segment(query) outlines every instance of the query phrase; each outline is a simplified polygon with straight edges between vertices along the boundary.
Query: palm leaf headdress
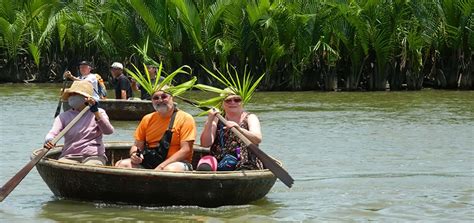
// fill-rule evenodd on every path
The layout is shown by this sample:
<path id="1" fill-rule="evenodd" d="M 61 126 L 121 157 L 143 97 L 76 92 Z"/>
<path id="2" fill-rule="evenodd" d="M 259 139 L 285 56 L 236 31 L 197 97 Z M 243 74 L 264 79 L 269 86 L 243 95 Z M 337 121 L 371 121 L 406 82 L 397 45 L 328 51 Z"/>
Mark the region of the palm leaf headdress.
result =
<path id="1" fill-rule="evenodd" d="M 224 90 L 219 88 L 201 84 L 193 86 L 201 90 L 217 93 L 220 95 L 205 101 L 199 101 L 200 106 L 210 106 L 218 108 L 223 111 L 222 103 L 224 99 L 230 95 L 237 95 L 241 97 L 243 105 L 250 101 L 257 87 L 265 74 L 263 74 L 254 82 L 250 71 L 248 71 L 246 66 L 241 79 L 235 67 L 226 65 L 226 74 L 216 69 L 217 74 L 213 72 L 202 66 L 211 76 L 226 87 Z"/>
<path id="2" fill-rule="evenodd" d="M 153 93 L 159 90 L 162 90 L 174 96 L 180 95 L 189 89 L 193 87 L 193 86 L 196 81 L 196 76 L 192 77 L 191 80 L 175 86 L 172 85 L 173 79 L 176 75 L 182 73 L 187 74 L 191 74 L 191 68 L 185 64 L 170 74 L 166 76 L 163 80 L 159 81 L 162 75 L 162 69 L 163 67 L 161 62 L 158 67 L 156 77 L 154 81 L 151 80 L 150 75 L 147 68 L 145 64 L 143 64 L 144 69 L 146 74 L 142 74 L 140 70 L 133 63 L 132 65 L 136 71 L 134 72 L 128 69 L 125 69 L 128 74 L 143 88 L 147 91 L 149 95 L 153 95 Z"/>
<path id="3" fill-rule="evenodd" d="M 195 76 L 191 78 L 192 79 L 176 86 L 172 85 L 173 79 L 176 75 L 182 73 L 187 74 L 191 74 L 192 69 L 188 65 L 183 65 L 173 72 L 165 77 L 163 80 L 160 80 L 162 75 L 163 70 L 163 66 L 161 62 L 159 64 L 154 60 L 148 56 L 149 36 L 142 47 L 135 45 L 134 47 L 141 56 L 143 60 L 152 65 L 158 68 L 156 76 L 154 81 L 151 80 L 150 75 L 147 68 L 145 64 L 143 64 L 145 74 L 142 74 L 138 68 L 133 64 L 135 72 L 128 69 L 125 69 L 128 74 L 150 95 L 159 90 L 162 90 L 174 96 L 178 96 L 194 86 L 197 79 Z"/>

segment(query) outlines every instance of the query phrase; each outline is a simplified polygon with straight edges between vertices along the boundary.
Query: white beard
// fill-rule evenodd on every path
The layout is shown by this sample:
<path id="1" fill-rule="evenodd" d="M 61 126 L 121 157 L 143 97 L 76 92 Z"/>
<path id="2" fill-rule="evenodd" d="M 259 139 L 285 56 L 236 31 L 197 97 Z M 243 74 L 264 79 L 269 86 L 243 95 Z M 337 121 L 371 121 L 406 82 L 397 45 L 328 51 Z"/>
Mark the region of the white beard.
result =
<path id="1" fill-rule="evenodd" d="M 155 110 L 156 111 L 162 114 L 164 114 L 168 112 L 169 111 L 169 107 L 165 104 L 153 104 L 153 106 Z"/>

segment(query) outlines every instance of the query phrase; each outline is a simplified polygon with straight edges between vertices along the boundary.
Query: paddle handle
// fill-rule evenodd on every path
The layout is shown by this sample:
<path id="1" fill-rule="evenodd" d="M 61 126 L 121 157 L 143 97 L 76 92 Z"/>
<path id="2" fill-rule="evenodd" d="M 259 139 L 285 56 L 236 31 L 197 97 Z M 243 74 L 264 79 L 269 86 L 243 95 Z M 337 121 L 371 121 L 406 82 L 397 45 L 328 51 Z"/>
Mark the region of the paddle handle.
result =
<path id="1" fill-rule="evenodd" d="M 294 182 L 294 180 L 285 169 L 276 163 L 275 160 L 262 151 L 259 147 L 251 142 L 238 128 L 232 127 L 230 130 L 246 144 L 250 151 L 258 157 L 262 162 L 267 169 L 268 169 L 279 179 L 287 186 L 291 188 Z M 225 126 L 227 121 L 223 116 L 217 113 L 216 116 Z"/>
<path id="2" fill-rule="evenodd" d="M 54 117 L 57 117 L 60 113 L 62 102 L 61 98 L 62 98 L 63 93 L 64 93 L 67 82 L 66 79 L 63 79 L 63 86 L 62 88 L 60 97 L 58 103 L 56 111 Z"/>
<path id="3" fill-rule="evenodd" d="M 31 170 L 47 153 L 50 149 L 43 148 L 41 151 L 16 174 L 6 183 L 0 189 L 0 202 L 2 202 L 17 186 Z M 51 141 L 55 145 L 78 121 L 89 109 L 89 106 L 86 106 L 60 133 Z"/>
<path id="4" fill-rule="evenodd" d="M 285 169 L 275 162 L 275 160 L 269 156 L 264 152 L 256 145 L 251 142 L 245 135 L 236 128 L 231 128 L 231 131 L 235 134 L 246 144 L 248 149 L 259 158 L 267 169 L 268 169 L 279 179 L 287 186 L 291 188 L 294 182 L 294 180 Z M 182 97 L 175 95 L 174 97 L 181 99 L 181 100 L 199 108 L 207 112 L 211 108 L 204 106 L 200 106 L 198 102 Z M 216 116 L 220 121 L 226 125 L 227 121 L 223 116 L 218 113 L 217 112 Z"/>
<path id="5" fill-rule="evenodd" d="M 231 131 L 239 137 L 247 146 L 251 144 L 254 144 L 237 128 L 233 127 L 232 129 L 231 127 Z M 223 116 L 218 113 L 217 112 L 216 117 L 225 125 L 227 125 L 227 121 L 228 122 Z"/>

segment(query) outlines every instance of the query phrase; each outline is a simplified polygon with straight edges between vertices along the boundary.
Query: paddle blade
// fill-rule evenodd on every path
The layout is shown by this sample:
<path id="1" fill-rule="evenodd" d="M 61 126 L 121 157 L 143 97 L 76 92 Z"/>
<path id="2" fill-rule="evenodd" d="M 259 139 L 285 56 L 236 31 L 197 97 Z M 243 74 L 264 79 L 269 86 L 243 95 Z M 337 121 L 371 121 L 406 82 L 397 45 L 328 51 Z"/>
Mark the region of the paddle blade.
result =
<path id="1" fill-rule="evenodd" d="M 43 148 L 38 155 L 29 162 L 13 177 L 4 185 L 0 189 L 0 203 L 10 194 L 12 190 L 16 188 L 17 186 L 23 179 L 31 170 L 47 153 L 48 149 Z M 68 132 L 89 109 L 89 106 L 85 106 L 85 108 L 56 136 L 51 142 L 55 144 Z"/>
<path id="2" fill-rule="evenodd" d="M 44 156 L 48 151 L 48 149 L 43 149 L 37 156 L 28 163 L 4 185 L 2 187 L 0 190 L 0 202 L 1 202 L 9 195 L 31 170 Z"/>
<path id="3" fill-rule="evenodd" d="M 294 180 L 283 167 L 282 167 L 272 158 L 265 153 L 259 148 L 254 144 L 248 144 L 248 149 L 260 159 L 266 168 L 270 170 L 275 176 L 287 186 L 291 188 L 294 182 Z"/>
<path id="4" fill-rule="evenodd" d="M 63 94 L 66 87 L 67 81 L 65 80 L 63 80 L 63 88 L 61 89 L 61 93 L 58 103 L 57 107 L 54 117 L 55 119 L 60 113 L 62 102 L 61 98 Z M 65 73 L 67 71 L 66 69 Z"/>
<path id="5" fill-rule="evenodd" d="M 61 104 L 61 100 L 60 100 L 57 107 L 54 117 L 55 118 L 60 114 L 61 106 L 62 102 Z"/>

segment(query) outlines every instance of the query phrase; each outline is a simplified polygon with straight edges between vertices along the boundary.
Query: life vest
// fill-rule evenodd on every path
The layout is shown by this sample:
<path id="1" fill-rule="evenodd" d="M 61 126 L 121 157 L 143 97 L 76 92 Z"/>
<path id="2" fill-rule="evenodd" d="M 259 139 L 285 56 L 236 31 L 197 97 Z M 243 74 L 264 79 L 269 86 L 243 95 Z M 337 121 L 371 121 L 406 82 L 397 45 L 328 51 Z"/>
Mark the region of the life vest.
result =
<path id="1" fill-rule="evenodd" d="M 98 94 L 101 99 L 105 99 L 107 95 L 107 89 L 103 79 L 102 78 L 99 74 L 95 74 L 96 77 L 98 82 Z"/>

